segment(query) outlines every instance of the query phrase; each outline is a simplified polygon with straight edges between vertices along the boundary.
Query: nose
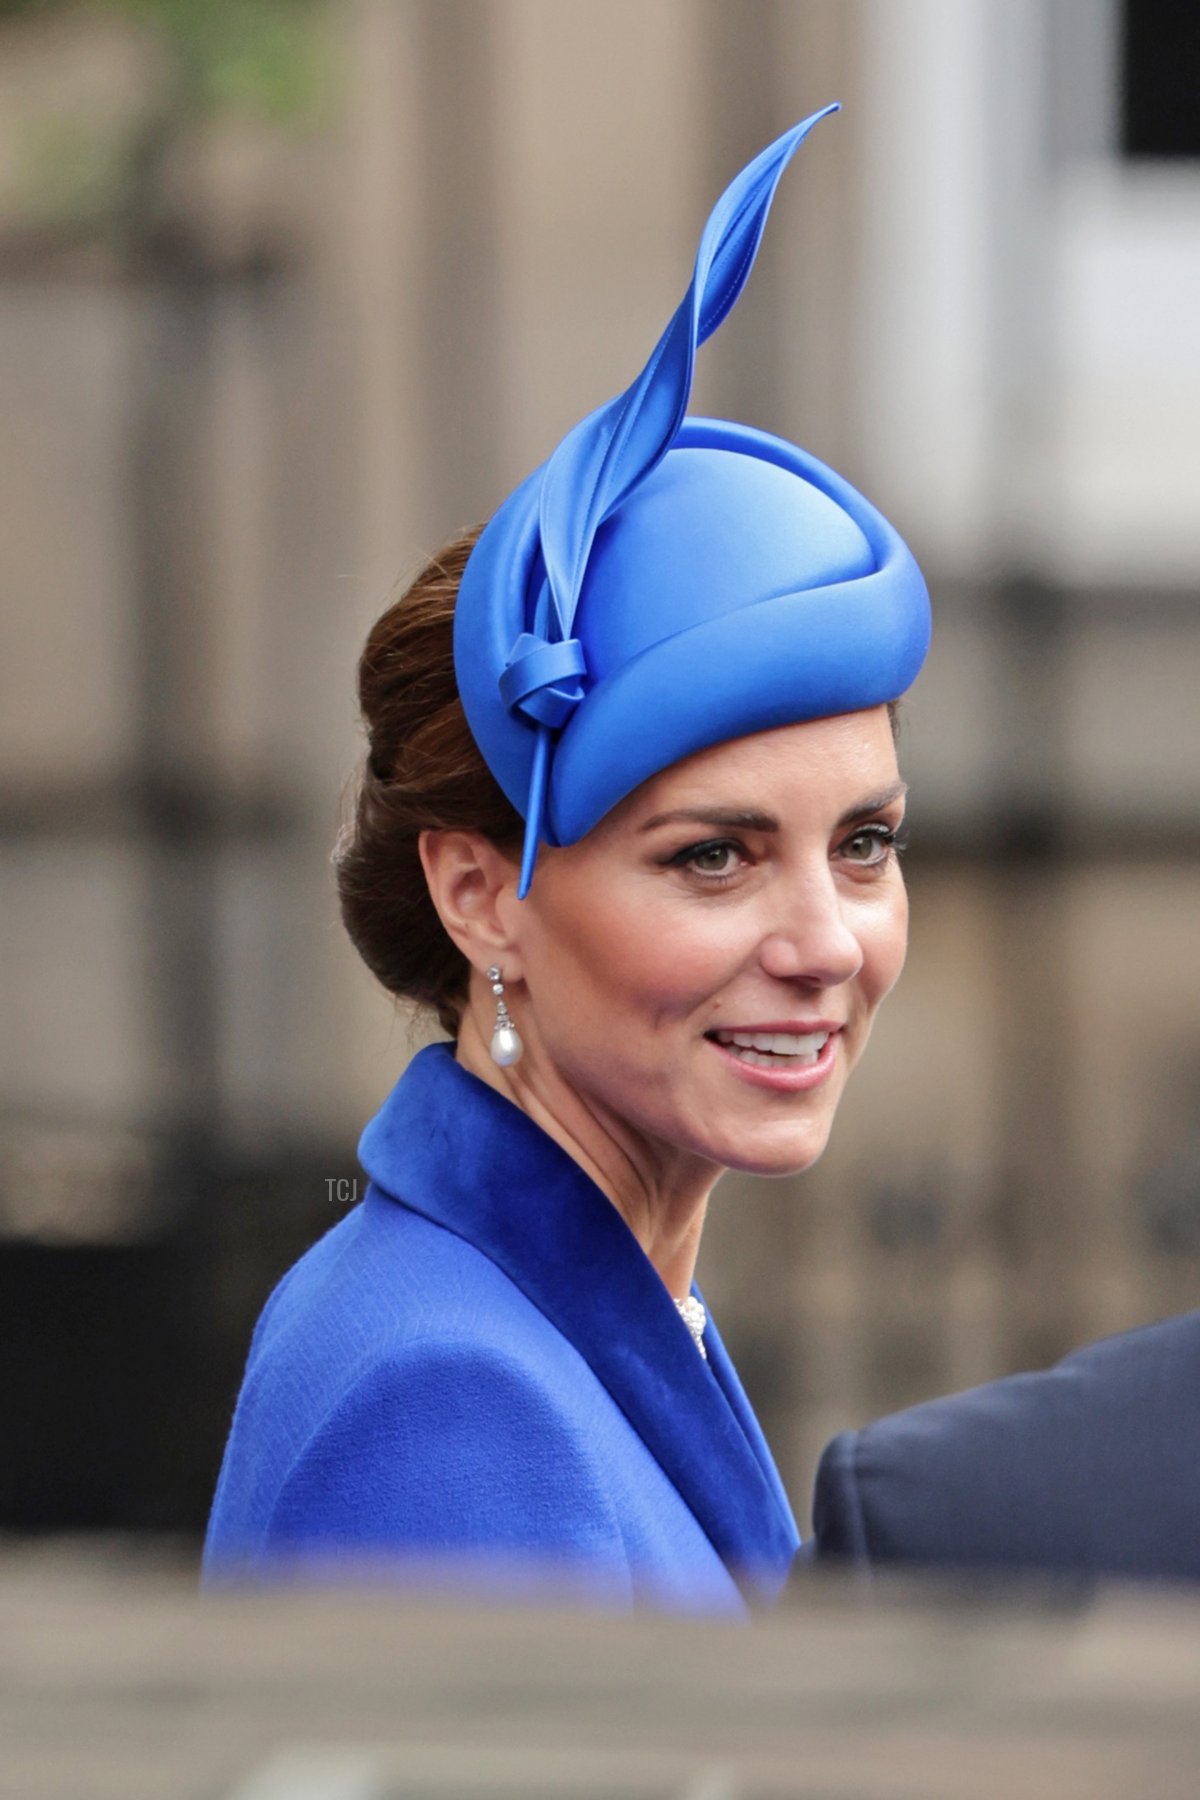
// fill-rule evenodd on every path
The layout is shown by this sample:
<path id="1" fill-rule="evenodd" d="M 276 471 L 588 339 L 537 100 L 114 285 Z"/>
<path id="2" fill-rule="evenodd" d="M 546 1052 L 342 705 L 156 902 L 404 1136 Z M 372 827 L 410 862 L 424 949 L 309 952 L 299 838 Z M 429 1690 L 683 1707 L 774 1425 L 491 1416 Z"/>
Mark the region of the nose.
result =
<path id="1" fill-rule="evenodd" d="M 863 966 L 863 950 L 846 904 L 831 871 L 826 870 L 812 879 L 789 885 L 782 907 L 760 946 L 760 962 L 764 972 L 777 979 L 799 982 L 814 989 L 833 987 L 853 979 Z"/>

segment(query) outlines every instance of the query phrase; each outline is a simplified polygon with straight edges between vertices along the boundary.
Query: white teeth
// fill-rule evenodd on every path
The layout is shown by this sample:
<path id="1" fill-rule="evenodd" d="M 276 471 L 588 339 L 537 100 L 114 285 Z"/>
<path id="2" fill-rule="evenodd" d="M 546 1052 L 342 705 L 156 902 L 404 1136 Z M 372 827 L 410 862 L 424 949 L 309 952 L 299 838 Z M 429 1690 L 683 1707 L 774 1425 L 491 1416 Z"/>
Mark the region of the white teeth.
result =
<path id="1" fill-rule="evenodd" d="M 776 1054 L 760 1052 L 756 1050 L 738 1048 L 738 1059 L 751 1066 L 779 1069 L 784 1061 L 790 1061 L 801 1067 L 816 1064 L 819 1052 L 803 1055 L 793 1055 L 785 1057 Z"/>
<path id="2" fill-rule="evenodd" d="M 831 1035 L 828 1031 L 805 1034 L 762 1032 L 717 1031 L 712 1034 L 723 1046 L 737 1049 L 744 1060 L 755 1066 L 769 1066 L 782 1058 L 794 1059 L 803 1064 L 814 1064 Z"/>

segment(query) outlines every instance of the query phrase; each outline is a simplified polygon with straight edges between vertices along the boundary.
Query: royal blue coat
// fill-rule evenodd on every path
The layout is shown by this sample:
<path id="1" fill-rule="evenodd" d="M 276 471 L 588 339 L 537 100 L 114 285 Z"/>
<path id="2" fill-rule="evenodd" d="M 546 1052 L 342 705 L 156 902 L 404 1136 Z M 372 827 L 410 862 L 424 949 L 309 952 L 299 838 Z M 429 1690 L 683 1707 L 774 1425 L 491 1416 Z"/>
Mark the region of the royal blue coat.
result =
<path id="1" fill-rule="evenodd" d="M 820 1462 L 814 1504 L 815 1557 L 868 1564 L 903 1563 L 990 1570 L 1030 1570 L 1070 1576 L 1200 1580 L 1200 1311 L 1083 1348 L 1049 1371 L 1020 1375 L 922 1405 L 834 1439 Z"/>
<path id="2" fill-rule="evenodd" d="M 311 1249 L 279 1283 L 258 1323 L 219 1478 L 204 1551 L 206 1582 L 354 1555 L 416 1577 L 427 1563 L 473 1582 L 561 1579 L 574 1594 L 606 1604 L 734 1614 L 779 1592 L 799 1539 L 774 1463 L 714 1324 L 709 1321 L 704 1362 L 659 1278 L 617 1210 L 571 1158 L 519 1109 L 458 1065 L 448 1045 L 420 1052 L 363 1136 L 359 1154 L 370 1181 L 362 1202 Z"/>

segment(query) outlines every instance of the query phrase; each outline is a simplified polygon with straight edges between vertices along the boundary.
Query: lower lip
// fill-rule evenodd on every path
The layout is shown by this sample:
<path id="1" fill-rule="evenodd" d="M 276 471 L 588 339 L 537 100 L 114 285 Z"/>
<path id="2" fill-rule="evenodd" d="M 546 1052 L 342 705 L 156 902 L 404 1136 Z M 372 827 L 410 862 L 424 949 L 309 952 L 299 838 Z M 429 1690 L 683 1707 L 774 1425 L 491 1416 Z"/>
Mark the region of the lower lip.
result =
<path id="1" fill-rule="evenodd" d="M 803 1064 L 784 1065 L 782 1058 L 779 1070 L 746 1063 L 732 1049 L 711 1038 L 705 1040 L 719 1053 L 727 1065 L 742 1079 L 752 1085 L 782 1093 L 798 1093 L 810 1091 L 825 1082 L 831 1074 L 836 1059 L 839 1033 L 835 1032 L 830 1035 L 815 1061 Z"/>

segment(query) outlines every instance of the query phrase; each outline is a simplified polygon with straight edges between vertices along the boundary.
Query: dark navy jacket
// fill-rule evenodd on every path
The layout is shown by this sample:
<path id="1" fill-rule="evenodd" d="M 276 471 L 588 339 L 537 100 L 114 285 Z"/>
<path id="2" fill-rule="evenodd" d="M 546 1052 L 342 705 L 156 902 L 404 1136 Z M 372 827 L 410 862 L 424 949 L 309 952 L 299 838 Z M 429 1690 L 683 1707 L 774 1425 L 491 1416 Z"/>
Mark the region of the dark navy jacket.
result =
<path id="1" fill-rule="evenodd" d="M 216 1581 L 355 1555 L 415 1574 L 427 1561 L 469 1569 L 474 1580 L 560 1575 L 575 1594 L 605 1604 L 740 1614 L 747 1598 L 772 1598 L 782 1585 L 799 1538 L 769 1452 L 714 1324 L 704 1333 L 710 1361 L 702 1360 L 667 1291 L 614 1206 L 561 1148 L 516 1107 L 456 1064 L 448 1045 L 421 1051 L 364 1135 L 359 1153 L 370 1180 L 363 1203 L 319 1241 L 281 1281 L 258 1322 L 214 1500 L 205 1551 L 205 1580 Z"/>
<path id="2" fill-rule="evenodd" d="M 1015 1376 L 909 1410 L 833 1440 L 821 1459 L 814 1500 L 815 1556 L 867 1563 L 901 1563 L 1139 1578 L 1200 1579 L 1200 1311 L 1089 1346 L 1047 1372 Z"/>

